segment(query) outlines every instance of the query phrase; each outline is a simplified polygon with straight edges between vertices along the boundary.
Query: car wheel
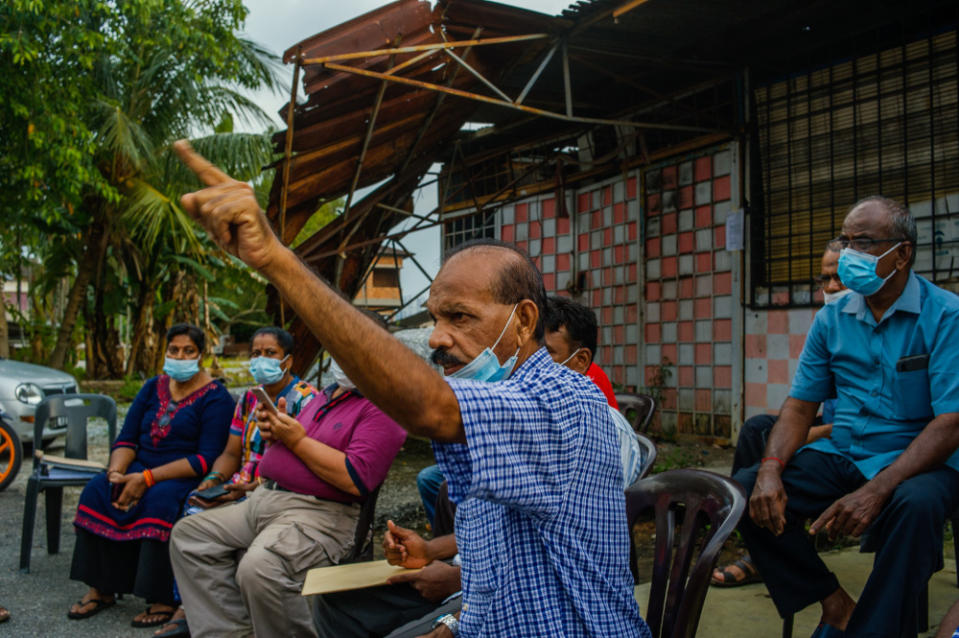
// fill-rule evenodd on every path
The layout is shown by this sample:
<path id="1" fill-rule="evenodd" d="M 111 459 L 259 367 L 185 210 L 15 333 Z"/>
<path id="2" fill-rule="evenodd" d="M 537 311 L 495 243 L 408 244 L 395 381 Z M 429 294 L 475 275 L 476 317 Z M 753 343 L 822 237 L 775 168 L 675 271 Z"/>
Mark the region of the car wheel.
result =
<path id="1" fill-rule="evenodd" d="M 15 478 L 20 468 L 23 457 L 23 448 L 19 437 L 12 427 L 4 421 L 0 419 L 0 491 L 6 488 Z"/>

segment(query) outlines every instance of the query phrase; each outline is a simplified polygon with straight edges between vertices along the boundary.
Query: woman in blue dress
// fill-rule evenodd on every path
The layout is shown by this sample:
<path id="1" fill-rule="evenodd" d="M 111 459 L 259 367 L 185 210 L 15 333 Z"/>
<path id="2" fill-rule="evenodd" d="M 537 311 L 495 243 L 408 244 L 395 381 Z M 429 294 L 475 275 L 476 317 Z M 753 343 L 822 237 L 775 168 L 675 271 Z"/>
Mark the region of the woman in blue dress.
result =
<path id="1" fill-rule="evenodd" d="M 116 594 L 129 593 L 145 598 L 149 607 L 131 622 L 136 628 L 163 624 L 174 612 L 173 577 L 168 555 L 169 534 L 188 494 L 195 488 L 226 444 L 234 404 L 229 392 L 199 366 L 205 344 L 204 332 L 191 324 L 177 324 L 168 331 L 164 374 L 147 381 L 133 401 L 112 451 L 107 473 L 90 481 L 82 491 L 74 524 L 77 536 L 69 577 L 87 584 L 90 590 L 67 612 L 70 619 L 85 619 L 114 604 Z"/>

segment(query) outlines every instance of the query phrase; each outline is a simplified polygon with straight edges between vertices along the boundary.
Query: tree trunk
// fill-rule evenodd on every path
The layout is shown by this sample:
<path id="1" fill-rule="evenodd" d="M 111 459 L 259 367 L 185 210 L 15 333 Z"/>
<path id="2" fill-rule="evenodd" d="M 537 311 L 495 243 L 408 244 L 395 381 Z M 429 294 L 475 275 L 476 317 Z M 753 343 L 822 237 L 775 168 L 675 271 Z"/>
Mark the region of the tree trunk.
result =
<path id="1" fill-rule="evenodd" d="M 0 291 L 0 357 L 5 358 L 9 358 L 10 354 L 9 339 L 9 328 L 6 316 L 6 300 L 2 295 L 2 291 Z"/>
<path id="2" fill-rule="evenodd" d="M 151 376 L 154 372 L 147 362 L 152 363 L 152 357 L 144 355 L 150 347 L 149 338 L 152 328 L 153 303 L 155 292 L 152 287 L 143 283 L 140 292 L 136 309 L 136 315 L 130 339 L 130 349 L 125 372 L 126 376 L 130 376 L 137 372 Z"/>
<path id="3" fill-rule="evenodd" d="M 49 366 L 60 369 L 64 367 L 68 353 L 73 345 L 73 332 L 81 306 L 86 298 L 87 288 L 90 282 L 91 275 L 95 270 L 101 254 L 105 251 L 107 238 L 102 225 L 95 219 L 91 224 L 88 238 L 86 242 L 87 248 L 82 259 L 78 265 L 77 275 L 70 291 L 64 313 L 63 319 L 57 332 L 57 340 L 48 362 Z M 88 361 L 92 358 L 88 354 Z"/>

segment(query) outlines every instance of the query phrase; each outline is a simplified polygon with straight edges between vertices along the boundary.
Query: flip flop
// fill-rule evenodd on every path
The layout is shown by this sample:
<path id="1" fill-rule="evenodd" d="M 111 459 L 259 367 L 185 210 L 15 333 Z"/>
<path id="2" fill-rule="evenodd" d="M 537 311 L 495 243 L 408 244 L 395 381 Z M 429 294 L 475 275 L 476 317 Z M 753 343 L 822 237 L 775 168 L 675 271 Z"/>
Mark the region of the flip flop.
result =
<path id="1" fill-rule="evenodd" d="M 710 584 L 717 587 L 736 587 L 758 582 L 762 582 L 762 577 L 753 563 L 744 557 L 719 570 L 723 577 L 722 582 L 711 577 Z M 735 575 L 727 568 L 731 566 L 738 567 L 745 576 L 741 580 L 736 580 Z"/>
<path id="2" fill-rule="evenodd" d="M 85 612 L 78 612 L 68 611 L 66 616 L 70 619 L 83 619 L 91 617 L 104 610 L 116 604 L 116 600 L 106 601 L 99 598 L 92 598 L 84 602 L 82 599 L 76 602 L 82 607 L 93 603 L 94 607 Z"/>
<path id="3" fill-rule="evenodd" d="M 6 609 L 0 606 L 0 624 L 9 620 L 11 616 L 10 612 Z"/>
<path id="4" fill-rule="evenodd" d="M 146 628 L 160 626 L 170 623 L 175 611 L 176 610 L 164 611 L 151 611 L 149 605 L 144 612 L 147 616 L 153 616 L 158 617 L 154 620 L 148 621 L 143 621 L 135 619 L 131 621 L 131 626 L 137 628 Z"/>
<path id="5" fill-rule="evenodd" d="M 845 636 L 845 632 L 831 625 L 820 622 L 810 638 L 842 638 Z"/>
<path id="6" fill-rule="evenodd" d="M 181 618 L 179 619 L 171 620 L 164 624 L 176 625 L 176 627 L 161 633 L 154 634 L 154 638 L 178 638 L 180 637 L 187 638 L 191 635 L 185 618 Z"/>

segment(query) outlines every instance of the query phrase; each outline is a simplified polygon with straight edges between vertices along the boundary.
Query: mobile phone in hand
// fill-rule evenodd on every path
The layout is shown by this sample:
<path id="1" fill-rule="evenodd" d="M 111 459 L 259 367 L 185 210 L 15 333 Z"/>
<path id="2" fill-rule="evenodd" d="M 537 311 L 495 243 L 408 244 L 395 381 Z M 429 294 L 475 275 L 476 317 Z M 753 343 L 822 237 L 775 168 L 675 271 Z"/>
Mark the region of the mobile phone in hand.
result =
<path id="1" fill-rule="evenodd" d="M 257 397 L 258 403 L 274 414 L 278 414 L 278 410 L 266 392 L 262 387 L 255 387 L 252 389 L 253 395 Z"/>
<path id="2" fill-rule="evenodd" d="M 222 485 L 218 485 L 196 492 L 196 496 L 201 499 L 208 501 L 213 501 L 220 497 L 229 493 L 229 490 Z"/>
<path id="3" fill-rule="evenodd" d="M 111 483 L 111 503 L 118 502 L 123 490 L 125 483 Z"/>

